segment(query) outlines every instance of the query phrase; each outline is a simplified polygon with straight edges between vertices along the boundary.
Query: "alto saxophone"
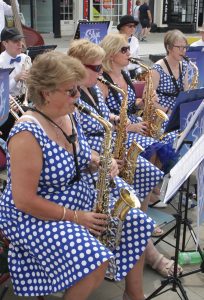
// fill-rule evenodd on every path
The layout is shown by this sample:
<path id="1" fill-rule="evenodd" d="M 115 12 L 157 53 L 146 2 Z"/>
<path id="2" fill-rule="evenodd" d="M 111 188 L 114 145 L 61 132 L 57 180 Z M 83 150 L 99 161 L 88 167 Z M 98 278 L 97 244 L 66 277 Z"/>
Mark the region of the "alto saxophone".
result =
<path id="1" fill-rule="evenodd" d="M 114 151 L 113 155 L 115 159 L 123 160 L 125 157 L 125 164 L 122 171 L 119 173 L 120 177 L 122 178 L 130 184 L 133 184 L 134 176 L 137 163 L 137 159 L 140 152 L 145 150 L 138 144 L 139 143 L 133 142 L 126 156 L 126 152 L 127 130 L 126 130 L 128 119 L 127 111 L 128 101 L 128 97 L 127 92 L 106 80 L 102 77 L 99 77 L 98 80 L 109 87 L 110 87 L 114 89 L 118 92 L 122 94 L 123 98 L 120 111 L 120 121 L 118 125 L 117 126 L 117 134 L 115 142 Z"/>
<path id="2" fill-rule="evenodd" d="M 154 138 L 159 139 L 162 135 L 163 134 L 162 129 L 162 123 L 168 120 L 168 116 L 160 109 L 155 109 L 154 104 L 153 97 L 154 99 L 154 91 L 152 77 L 152 72 L 150 68 L 146 65 L 134 58 L 129 58 L 129 61 L 134 64 L 138 64 L 146 70 L 146 75 L 145 80 L 146 82 L 145 87 L 143 92 L 144 106 L 143 117 L 143 121 L 147 122 L 148 131 L 148 135 Z"/>
<path id="3" fill-rule="evenodd" d="M 105 214 L 109 216 L 108 221 L 107 230 L 98 238 L 102 243 L 111 250 L 113 250 L 119 245 L 121 237 L 123 223 L 128 212 L 132 208 L 139 207 L 140 205 L 138 198 L 126 189 L 121 189 L 119 198 L 116 202 L 110 214 L 109 211 L 109 198 L 110 180 L 111 160 L 112 156 L 111 151 L 112 128 L 112 124 L 100 116 L 95 114 L 88 110 L 85 106 L 75 103 L 75 105 L 78 109 L 80 111 L 89 115 L 101 123 L 105 130 L 105 134 L 102 149 L 100 155 L 100 165 L 98 174 L 98 178 L 96 186 L 97 194 L 97 198 L 94 210 L 96 212 Z"/>
<path id="4" fill-rule="evenodd" d="M 194 75 L 193 76 L 191 83 L 189 83 L 188 90 L 196 89 L 198 84 L 198 80 L 199 74 L 198 68 L 195 63 L 192 62 L 189 57 L 185 56 L 183 56 L 184 60 L 186 61 L 192 66 Z"/>

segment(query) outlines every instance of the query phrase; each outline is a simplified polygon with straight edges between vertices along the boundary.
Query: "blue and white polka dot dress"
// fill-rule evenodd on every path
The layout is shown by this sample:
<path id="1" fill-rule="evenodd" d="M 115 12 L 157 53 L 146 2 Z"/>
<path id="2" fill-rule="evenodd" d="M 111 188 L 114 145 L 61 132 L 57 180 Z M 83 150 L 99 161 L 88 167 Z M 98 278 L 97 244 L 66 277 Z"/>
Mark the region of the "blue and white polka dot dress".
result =
<path id="1" fill-rule="evenodd" d="M 22 296 L 33 296 L 46 295 L 67 289 L 84 277 L 93 271 L 105 261 L 111 258 L 114 262 L 116 266 L 114 276 L 114 280 L 121 280 L 136 263 L 144 251 L 153 229 L 153 221 L 140 211 L 136 209 L 130 210 L 124 223 L 121 242 L 119 246 L 112 252 L 107 249 L 96 239 L 84 227 L 68 221 L 44 221 L 31 216 L 20 211 L 15 207 L 12 196 L 12 186 L 10 178 L 10 158 L 8 153 L 8 183 L 3 195 L 0 200 L 0 227 L 11 242 L 9 248 L 9 268 L 13 284 L 15 294 Z M 96 197 L 95 192 L 83 179 L 73 183 L 70 182 L 73 178 L 75 174 L 75 167 L 73 155 L 58 145 L 48 137 L 44 131 L 38 124 L 31 122 L 23 122 L 15 125 L 10 134 L 10 138 L 21 131 L 29 131 L 36 139 L 42 151 L 43 163 L 43 168 L 40 177 L 37 192 L 39 195 L 58 204 L 74 210 L 82 210 L 91 211 L 93 207 Z M 80 147 L 78 152 L 79 168 L 82 169 L 87 166 L 90 158 L 90 149 L 78 124 L 77 129 L 80 139 Z M 115 199 L 110 199 L 110 206 L 112 206 Z"/>
<path id="2" fill-rule="evenodd" d="M 171 96 L 163 95 L 163 93 L 175 93 L 176 91 L 176 89 L 170 74 L 167 74 L 162 67 L 158 64 L 154 64 L 152 68 L 158 72 L 160 76 L 159 85 L 158 84 L 157 94 L 159 99 L 159 103 L 164 107 L 170 108 L 172 110 L 175 104 L 175 102 L 176 96 Z M 180 77 L 176 80 L 178 86 L 180 90 L 183 90 L 183 84 L 187 69 L 188 66 L 186 62 L 184 60 L 182 63 L 181 80 Z"/>
<path id="3" fill-rule="evenodd" d="M 137 160 L 137 165 L 134 178 L 133 188 L 137 193 L 142 202 L 152 189 L 162 180 L 163 176 L 163 172 L 140 155 Z M 86 114 L 80 113 L 79 117 L 79 121 L 86 136 L 89 144 L 91 148 L 99 153 L 101 152 L 102 145 L 104 137 L 104 129 L 98 121 Z M 109 120 L 110 112 L 105 102 L 103 101 L 100 90 L 96 86 L 96 90 L 98 98 L 98 106 L 103 117 L 107 120 Z M 79 99 L 79 103 L 80 103 L 89 109 L 89 110 L 98 115 L 98 112 L 94 108 L 94 107 L 85 102 L 82 97 Z M 126 145 L 126 147 L 128 150 L 131 144 L 134 139 L 134 133 L 128 132 L 128 139 Z M 118 187 L 123 187 L 124 181 L 118 178 Z M 114 189 L 110 192 L 115 193 L 113 194 L 116 198 L 118 195 L 116 189 Z M 116 132 L 113 132 L 113 147 L 114 145 L 114 140 L 116 136 Z M 91 180 L 89 175 L 87 174 L 85 175 Z"/>

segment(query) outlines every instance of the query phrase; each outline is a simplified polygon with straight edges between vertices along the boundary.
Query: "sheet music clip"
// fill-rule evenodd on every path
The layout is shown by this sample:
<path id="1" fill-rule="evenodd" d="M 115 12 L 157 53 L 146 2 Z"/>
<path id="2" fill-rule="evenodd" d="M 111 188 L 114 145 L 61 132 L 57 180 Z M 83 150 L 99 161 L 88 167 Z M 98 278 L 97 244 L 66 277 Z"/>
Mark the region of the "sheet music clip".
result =
<path id="1" fill-rule="evenodd" d="M 164 202 L 165 197 L 169 181 L 171 176 L 170 177 L 170 173 L 168 173 L 164 176 L 162 185 L 160 191 L 160 201 Z"/>

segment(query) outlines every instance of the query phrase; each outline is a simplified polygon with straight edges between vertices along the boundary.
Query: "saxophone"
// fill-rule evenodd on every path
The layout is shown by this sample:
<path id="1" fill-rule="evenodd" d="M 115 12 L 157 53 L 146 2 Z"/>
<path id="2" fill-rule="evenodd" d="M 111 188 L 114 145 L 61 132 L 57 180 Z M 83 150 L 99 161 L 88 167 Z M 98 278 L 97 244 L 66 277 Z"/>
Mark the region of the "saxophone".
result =
<path id="1" fill-rule="evenodd" d="M 112 128 L 112 124 L 100 116 L 95 114 L 90 111 L 84 106 L 75 102 L 75 106 L 79 109 L 78 110 L 89 115 L 101 123 L 105 130 L 105 134 L 102 149 L 100 156 L 100 165 L 98 173 L 98 179 L 96 184 L 97 196 L 96 203 L 94 209 L 95 212 L 101 213 L 105 214 L 109 216 L 108 221 L 107 230 L 98 238 L 102 243 L 112 251 L 119 245 L 121 237 L 123 223 L 128 212 L 132 208 L 139 207 L 140 205 L 138 198 L 126 189 L 121 189 L 119 198 L 116 202 L 110 214 L 109 209 L 109 200 L 110 178 L 111 160 L 112 156 L 111 151 Z"/>
<path id="2" fill-rule="evenodd" d="M 125 164 L 122 171 L 119 174 L 121 178 L 122 178 L 130 184 L 133 184 L 134 176 L 136 168 L 137 160 L 137 158 L 141 151 L 145 151 L 144 150 L 138 143 L 134 142 L 132 144 L 126 156 L 126 152 L 127 130 L 126 130 L 128 118 L 127 112 L 128 98 L 127 92 L 106 80 L 102 77 L 99 77 L 98 80 L 102 83 L 114 89 L 118 92 L 122 94 L 123 98 L 122 105 L 121 103 L 120 118 L 120 122 L 117 126 L 117 136 L 115 142 L 114 151 L 113 155 L 115 159 L 123 160 L 125 157 Z"/>
<path id="3" fill-rule="evenodd" d="M 162 123 L 168 120 L 168 116 L 163 111 L 159 109 L 155 109 L 154 104 L 153 97 L 154 99 L 154 91 L 152 77 L 152 72 L 150 68 L 146 65 L 134 58 L 129 58 L 129 61 L 132 63 L 138 64 L 146 70 L 146 75 L 145 80 L 146 82 L 145 87 L 143 92 L 144 106 L 143 117 L 143 121 L 147 122 L 148 130 L 148 135 L 154 138 L 159 139 L 162 135 L 163 134 L 162 129 Z"/>
<path id="4" fill-rule="evenodd" d="M 189 57 L 185 56 L 183 56 L 184 60 L 186 61 L 192 66 L 194 74 L 192 80 L 190 84 L 189 82 L 188 90 L 196 89 L 198 84 L 198 80 L 199 74 L 198 68 L 195 63 L 192 62 Z"/>

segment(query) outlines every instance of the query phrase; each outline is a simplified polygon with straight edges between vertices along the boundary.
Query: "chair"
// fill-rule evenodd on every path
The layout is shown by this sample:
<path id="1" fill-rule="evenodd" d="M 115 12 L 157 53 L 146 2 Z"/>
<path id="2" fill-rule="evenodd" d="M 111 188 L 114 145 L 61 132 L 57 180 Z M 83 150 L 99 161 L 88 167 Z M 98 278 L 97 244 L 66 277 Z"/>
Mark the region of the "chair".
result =
<path id="1" fill-rule="evenodd" d="M 7 256 L 9 244 L 9 241 L 5 236 L 1 230 L 0 231 L 0 263 L 1 261 L 0 267 L 1 265 L 0 272 L 0 285 L 4 283 L 6 283 L 0 295 L 0 300 L 3 300 L 4 297 L 9 288 L 7 282 L 9 280 L 10 276 L 7 263 Z M 40 300 L 44 300 L 44 297 L 42 296 L 38 296 L 37 299 Z"/>

